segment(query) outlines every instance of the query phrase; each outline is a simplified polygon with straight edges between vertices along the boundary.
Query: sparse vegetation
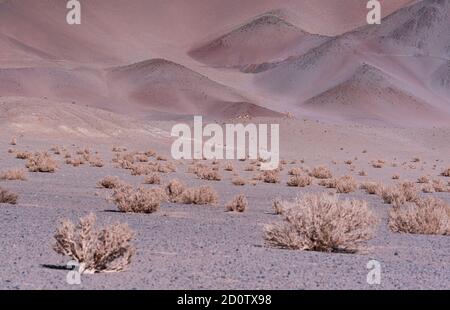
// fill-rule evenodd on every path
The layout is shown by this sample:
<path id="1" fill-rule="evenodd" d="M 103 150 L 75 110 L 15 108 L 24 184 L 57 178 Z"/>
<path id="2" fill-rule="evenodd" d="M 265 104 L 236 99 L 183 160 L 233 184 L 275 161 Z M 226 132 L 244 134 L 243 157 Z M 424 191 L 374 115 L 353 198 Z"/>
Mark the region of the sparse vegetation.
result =
<path id="1" fill-rule="evenodd" d="M 417 179 L 419 180 L 417 182 L 421 184 L 425 184 L 430 183 L 430 178 L 427 176 L 423 176 Z"/>
<path id="2" fill-rule="evenodd" d="M 268 171 L 263 171 L 259 176 L 259 180 L 263 181 L 265 183 L 279 183 L 280 181 L 280 176 L 278 171 L 276 170 L 266 170 Z"/>
<path id="3" fill-rule="evenodd" d="M 26 166 L 30 172 L 36 172 L 51 173 L 55 172 L 55 171 L 57 167 L 57 162 L 53 159 L 52 159 L 48 153 L 35 153 L 34 155 L 29 158 L 26 164 Z"/>
<path id="4" fill-rule="evenodd" d="M 383 187 L 381 194 L 382 199 L 383 198 L 384 202 L 397 206 L 401 205 L 407 202 L 412 202 L 418 199 L 418 191 L 414 183 L 410 182 L 406 182 L 393 186 Z"/>
<path id="5" fill-rule="evenodd" d="M 244 179 L 240 177 L 237 177 L 232 180 L 232 184 L 236 186 L 242 186 L 246 185 L 247 181 Z"/>
<path id="6" fill-rule="evenodd" d="M 318 179 L 328 179 L 332 178 L 332 174 L 328 168 L 329 167 L 323 166 L 319 166 L 314 168 L 313 168 L 311 172 L 310 171 L 310 176 L 314 177 Z"/>
<path id="7" fill-rule="evenodd" d="M 293 187 L 304 187 L 309 186 L 313 183 L 313 179 L 310 176 L 306 175 L 294 175 L 288 180 L 287 185 Z"/>
<path id="8" fill-rule="evenodd" d="M 146 184 L 161 184 L 161 178 L 158 174 L 154 173 L 145 177 L 144 182 Z"/>
<path id="9" fill-rule="evenodd" d="M 269 244 L 278 247 L 297 250 L 305 250 L 331 252 L 356 252 L 359 248 L 361 243 L 370 239 L 373 235 L 376 226 L 377 220 L 365 201 L 351 200 L 344 200 L 340 201 L 335 195 L 322 194 L 310 194 L 297 199 L 288 207 L 283 210 L 284 222 L 273 225 L 267 226 L 265 230 L 265 238 Z"/>
<path id="10" fill-rule="evenodd" d="M 233 164 L 229 162 L 227 162 L 224 167 L 224 170 L 227 171 L 233 171 L 234 169 Z"/>
<path id="11" fill-rule="evenodd" d="M 242 194 L 235 197 L 235 198 L 226 205 L 226 210 L 230 212 L 232 211 L 241 213 L 245 211 L 248 205 L 248 203 L 247 198 L 243 195 Z"/>
<path id="12" fill-rule="evenodd" d="M 318 184 L 329 188 L 334 188 L 336 189 L 338 193 L 350 193 L 356 191 L 357 187 L 357 183 L 355 179 L 351 176 L 344 176 L 337 179 L 325 180 L 323 180 Z"/>
<path id="13" fill-rule="evenodd" d="M 440 235 L 450 235 L 450 205 L 438 199 L 430 197 L 422 199 L 418 199 L 413 202 L 393 207 L 390 212 L 389 223 L 391 230 L 395 232 L 415 234 Z"/>
<path id="14" fill-rule="evenodd" d="M 122 270 L 131 263 L 131 259 L 135 252 L 135 248 L 130 244 L 134 236 L 134 232 L 129 228 L 127 224 L 114 224 L 99 230 L 95 228 L 96 217 L 92 213 L 87 216 L 80 219 L 79 223 L 75 226 L 72 222 L 66 219 L 57 228 L 54 237 L 56 242 L 53 248 L 58 254 L 70 257 L 79 263 L 82 268 L 81 273 L 117 272 Z"/>
<path id="15" fill-rule="evenodd" d="M 183 191 L 181 195 L 181 202 L 185 204 L 193 204 L 202 205 L 213 204 L 217 203 L 218 199 L 218 195 L 216 191 L 212 187 L 208 186 L 201 186 L 197 188 L 189 188 Z"/>
<path id="16" fill-rule="evenodd" d="M 374 182 L 366 182 L 362 184 L 361 184 L 360 188 L 366 191 L 367 194 L 374 195 L 381 195 L 383 188 L 381 184 Z"/>
<path id="17" fill-rule="evenodd" d="M 26 173 L 24 170 L 20 169 L 12 169 L 2 172 L 0 172 L 0 180 L 6 180 L 10 181 L 17 180 L 23 181 L 27 180 Z"/>
<path id="18" fill-rule="evenodd" d="M 129 213 L 153 213 L 159 210 L 161 202 L 165 200 L 166 196 L 163 190 L 159 188 L 157 189 L 150 189 L 142 188 L 135 189 L 128 185 L 124 185 L 116 188 L 113 193 L 112 198 L 113 202 L 117 205 L 119 211 Z"/>
<path id="19" fill-rule="evenodd" d="M 13 205 L 17 204 L 18 196 L 18 195 L 14 193 L 0 187 L 0 203 L 8 204 L 12 204 Z"/>
<path id="20" fill-rule="evenodd" d="M 118 177 L 114 176 L 107 176 L 98 182 L 98 186 L 108 189 L 113 189 L 117 188 L 123 184 L 123 183 Z"/>
<path id="21" fill-rule="evenodd" d="M 179 202 L 180 198 L 184 191 L 185 191 L 186 187 L 182 182 L 177 179 L 173 179 L 166 185 L 165 190 L 167 196 L 169 200 L 169 201 L 174 202 L 174 203 Z"/>
<path id="22" fill-rule="evenodd" d="M 441 175 L 446 177 L 450 177 L 450 167 L 445 169 L 444 170 L 441 174 Z"/>

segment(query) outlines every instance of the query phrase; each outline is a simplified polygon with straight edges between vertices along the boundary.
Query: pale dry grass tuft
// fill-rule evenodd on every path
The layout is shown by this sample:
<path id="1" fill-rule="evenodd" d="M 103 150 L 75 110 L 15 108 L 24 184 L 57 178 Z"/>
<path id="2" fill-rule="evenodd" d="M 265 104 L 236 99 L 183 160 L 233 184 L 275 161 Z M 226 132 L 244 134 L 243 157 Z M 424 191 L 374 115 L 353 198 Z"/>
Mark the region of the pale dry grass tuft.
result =
<path id="1" fill-rule="evenodd" d="M 135 254 L 135 249 L 130 243 L 134 236 L 134 232 L 129 228 L 127 224 L 121 224 L 117 223 L 99 230 L 95 229 L 96 216 L 92 213 L 87 216 L 82 218 L 76 226 L 70 220 L 63 220 L 56 230 L 54 237 L 56 242 L 52 248 L 59 254 L 70 257 L 79 263 L 81 267 L 81 273 L 117 272 L 123 270 L 131 261 L 131 257 Z"/>
<path id="2" fill-rule="evenodd" d="M 235 198 L 226 205 L 226 210 L 230 212 L 234 211 L 235 212 L 239 212 L 241 213 L 245 211 L 248 206 L 248 202 L 246 197 L 242 194 L 235 197 Z"/>
<path id="3" fill-rule="evenodd" d="M 0 180 L 7 180 L 11 181 L 15 180 L 26 181 L 27 179 L 26 175 L 26 171 L 25 171 L 21 169 L 12 169 L 2 172 L 0 172 Z"/>
<path id="4" fill-rule="evenodd" d="M 310 171 L 310 176 L 314 177 L 318 179 L 328 179 L 332 178 L 332 174 L 327 166 L 319 166 L 314 168 L 313 168 L 311 172 Z"/>
<path id="5" fill-rule="evenodd" d="M 13 205 L 17 204 L 18 196 L 18 195 L 14 193 L 0 187 L 0 203 L 8 204 L 12 204 Z"/>
<path id="6" fill-rule="evenodd" d="M 161 178 L 158 174 L 154 173 L 145 177 L 144 182 L 146 184 L 151 184 L 149 185 L 156 184 L 161 184 Z"/>
<path id="7" fill-rule="evenodd" d="M 438 199 L 430 197 L 419 199 L 413 202 L 398 206 L 392 208 L 389 215 L 389 226 L 392 231 L 396 232 L 414 234 L 441 235 L 450 235 L 450 205 Z"/>
<path id="8" fill-rule="evenodd" d="M 446 177 L 450 177 L 450 167 L 445 169 L 444 170 L 441 174 L 441 175 Z"/>
<path id="9" fill-rule="evenodd" d="M 17 159 L 21 159 L 23 160 L 31 158 L 33 155 L 32 153 L 25 151 L 20 151 L 16 152 L 16 157 Z"/>
<path id="10" fill-rule="evenodd" d="M 269 244 L 278 247 L 290 249 L 330 252 L 348 252 L 352 253 L 357 251 L 362 243 L 372 238 L 377 224 L 377 220 L 365 201 L 351 200 L 339 200 L 337 196 L 322 193 L 320 194 L 311 194 L 298 198 L 283 211 L 284 222 L 273 225 L 267 226 L 265 230 L 265 238 Z"/>
<path id="11" fill-rule="evenodd" d="M 181 198 L 181 202 L 185 204 L 191 204 L 202 205 L 213 204 L 217 203 L 218 199 L 218 195 L 216 191 L 212 187 L 208 186 L 201 186 L 197 188 L 189 188 L 183 191 Z"/>
<path id="12" fill-rule="evenodd" d="M 279 183 L 280 181 L 280 176 L 279 171 L 275 170 L 268 170 L 266 171 L 261 172 L 261 174 L 257 178 L 265 183 L 273 183 L 271 184 Z"/>
<path id="13" fill-rule="evenodd" d="M 159 210 L 161 202 L 163 202 L 167 197 L 163 189 L 152 189 L 142 188 L 135 189 L 128 185 L 123 185 L 115 189 L 112 198 L 113 202 L 117 205 L 119 211 L 127 213 L 153 213 Z"/>
<path id="14" fill-rule="evenodd" d="M 306 175 L 294 175 L 288 180 L 287 185 L 291 187 L 304 187 L 309 186 L 313 184 L 313 180 L 310 176 Z"/>
<path id="15" fill-rule="evenodd" d="M 427 176 L 423 176 L 419 178 L 418 178 L 417 182 L 420 184 L 426 184 L 430 183 L 430 178 Z"/>
<path id="16" fill-rule="evenodd" d="M 238 177 L 237 177 L 232 180 L 232 184 L 236 186 L 243 186 L 247 184 L 247 182 L 244 178 Z"/>
<path id="17" fill-rule="evenodd" d="M 228 162 L 227 162 L 224 167 L 224 170 L 227 171 L 234 171 L 234 167 L 232 163 Z"/>
<path id="18" fill-rule="evenodd" d="M 169 200 L 170 201 L 175 203 L 179 201 L 181 196 L 187 187 L 182 182 L 177 179 L 173 179 L 167 184 L 165 188 L 166 194 Z"/>
<path id="19" fill-rule="evenodd" d="M 381 194 L 381 196 L 385 203 L 391 204 L 395 206 L 401 205 L 407 202 L 412 202 L 418 199 L 418 191 L 414 183 L 410 182 L 404 182 L 404 183 L 391 186 L 383 187 Z"/>
<path id="20" fill-rule="evenodd" d="M 366 182 L 362 184 L 361 184 L 360 188 L 366 191 L 367 194 L 374 195 L 381 195 L 381 194 L 383 190 L 383 186 L 381 184 L 374 182 Z"/>
<path id="21" fill-rule="evenodd" d="M 57 167 L 57 162 L 53 159 L 52 159 L 48 153 L 35 153 L 34 155 L 29 158 L 26 164 L 26 166 L 30 172 L 36 172 L 51 173 L 55 172 L 55 171 Z"/>
<path id="22" fill-rule="evenodd" d="M 123 183 L 118 177 L 114 176 L 109 176 L 105 177 L 96 184 L 100 187 L 102 187 L 108 189 L 113 189 L 117 188 L 123 184 Z"/>
<path id="23" fill-rule="evenodd" d="M 322 180 L 319 184 L 319 185 L 324 186 L 328 188 L 332 188 L 336 189 L 338 193 L 350 193 L 356 191 L 356 190 L 358 186 L 356 180 L 351 176 L 344 176 L 337 179 L 326 180 Z"/>

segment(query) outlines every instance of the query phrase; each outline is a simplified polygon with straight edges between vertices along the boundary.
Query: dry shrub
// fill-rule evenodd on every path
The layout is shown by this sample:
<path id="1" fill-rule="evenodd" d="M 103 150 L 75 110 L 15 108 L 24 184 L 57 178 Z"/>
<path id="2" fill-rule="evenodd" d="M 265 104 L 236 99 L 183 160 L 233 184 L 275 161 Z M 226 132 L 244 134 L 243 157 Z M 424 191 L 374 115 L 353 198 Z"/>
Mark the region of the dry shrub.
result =
<path id="1" fill-rule="evenodd" d="M 226 210 L 230 212 L 234 211 L 235 212 L 239 212 L 241 213 L 245 211 L 248 205 L 248 203 L 247 198 L 243 195 L 242 194 L 235 197 L 235 198 L 226 205 Z"/>
<path id="2" fill-rule="evenodd" d="M 130 170 L 132 175 L 137 176 L 144 175 L 148 175 L 153 173 L 158 172 L 158 164 L 156 163 L 140 163 L 136 164 L 132 164 L 128 170 Z"/>
<path id="3" fill-rule="evenodd" d="M 26 166 L 30 172 L 36 172 L 51 173 L 55 172 L 55 171 L 57 167 L 57 162 L 53 159 L 52 159 L 48 153 L 35 153 L 32 157 L 28 158 L 28 160 L 26 164 Z"/>
<path id="4" fill-rule="evenodd" d="M 117 223 L 99 230 L 95 228 L 96 217 L 91 212 L 88 216 L 81 218 L 77 226 L 68 220 L 63 220 L 61 224 L 57 227 L 54 237 L 56 242 L 53 248 L 58 254 L 70 257 L 79 263 L 82 268 L 81 273 L 117 272 L 123 270 L 131 261 L 131 257 L 135 254 L 135 249 L 130 243 L 134 236 L 134 232 L 129 228 L 127 224 L 121 224 Z"/>
<path id="5" fill-rule="evenodd" d="M 265 230 L 265 238 L 269 244 L 278 247 L 291 249 L 332 252 L 356 252 L 359 248 L 360 244 L 372 238 L 377 222 L 377 220 L 365 201 L 351 200 L 339 200 L 337 196 L 321 193 L 323 194 L 310 194 L 297 199 L 286 208 L 283 209 L 284 222 L 278 224 L 267 226 Z"/>
<path id="6" fill-rule="evenodd" d="M 362 184 L 361 184 L 360 188 L 366 191 L 367 194 L 374 195 L 381 195 L 381 194 L 383 190 L 383 186 L 381 184 L 374 182 L 366 182 Z"/>
<path id="7" fill-rule="evenodd" d="M 417 157 L 413 158 L 412 162 L 417 163 L 421 161 L 420 157 Z"/>
<path id="8" fill-rule="evenodd" d="M 328 167 L 324 166 L 320 166 L 313 168 L 311 172 L 310 171 L 310 176 L 314 177 L 318 179 L 328 179 L 332 178 L 332 175 Z"/>
<path id="9" fill-rule="evenodd" d="M 158 155 L 156 158 L 156 160 L 161 161 L 167 161 L 168 160 L 165 156 L 161 155 Z"/>
<path id="10" fill-rule="evenodd" d="M 113 202 L 117 205 L 119 211 L 127 213 L 153 213 L 159 210 L 161 202 L 165 200 L 166 196 L 163 190 L 159 188 L 157 189 L 151 189 L 141 188 L 135 189 L 128 185 L 123 185 L 115 189 L 112 198 Z"/>
<path id="11" fill-rule="evenodd" d="M 446 177 L 450 177 L 450 167 L 448 168 L 446 168 L 441 174 L 441 175 Z"/>
<path id="12" fill-rule="evenodd" d="M 23 160 L 31 158 L 33 155 L 32 153 L 24 151 L 19 151 L 16 153 L 16 157 L 17 159 L 21 159 Z"/>
<path id="13" fill-rule="evenodd" d="M 397 206 L 401 205 L 407 202 L 412 202 L 418 199 L 418 192 L 416 187 L 414 183 L 410 182 L 406 182 L 393 186 L 383 187 L 381 194 L 381 196 L 385 203 L 388 203 Z"/>
<path id="14" fill-rule="evenodd" d="M 358 175 L 360 176 L 364 176 L 364 177 L 368 175 L 366 171 L 362 170 L 360 171 L 359 171 Z"/>
<path id="15" fill-rule="evenodd" d="M 174 163 L 170 162 L 163 164 L 158 163 L 157 166 L 157 171 L 161 173 L 171 173 L 176 171 L 176 165 Z"/>
<path id="16" fill-rule="evenodd" d="M 434 188 L 431 184 L 427 183 L 425 184 L 423 184 L 422 187 L 422 192 L 427 193 L 434 193 L 435 191 L 434 192 Z"/>
<path id="17" fill-rule="evenodd" d="M 145 152 L 145 155 L 148 157 L 155 157 L 157 153 L 153 149 L 149 149 L 149 150 Z"/>
<path id="18" fill-rule="evenodd" d="M 0 203 L 10 204 L 14 205 L 17 204 L 18 196 L 18 195 L 0 187 Z"/>
<path id="19" fill-rule="evenodd" d="M 304 187 L 312 185 L 313 181 L 313 180 L 310 176 L 304 175 L 294 175 L 288 180 L 287 185 L 293 187 Z"/>
<path id="20" fill-rule="evenodd" d="M 232 184 L 236 186 L 242 186 L 246 185 L 247 181 L 244 179 L 240 177 L 239 177 L 232 179 Z"/>
<path id="21" fill-rule="evenodd" d="M 279 215 L 283 214 L 284 210 L 284 202 L 279 198 L 277 198 L 272 201 L 272 207 L 274 211 L 275 214 Z"/>
<path id="22" fill-rule="evenodd" d="M 413 202 L 398 206 L 392 208 L 389 215 L 389 226 L 393 232 L 416 234 L 450 235 L 450 205 L 438 199 L 430 197 L 419 199 Z"/>
<path id="23" fill-rule="evenodd" d="M 353 163 L 353 161 L 351 160 L 346 160 L 344 163 L 347 165 L 352 165 Z"/>
<path id="24" fill-rule="evenodd" d="M 189 188 L 184 191 L 181 196 L 181 202 L 185 204 L 191 204 L 204 205 L 217 203 L 218 199 L 218 194 L 214 189 L 209 186 L 202 186 L 197 188 Z"/>
<path id="25" fill-rule="evenodd" d="M 200 179 L 212 181 L 221 181 L 222 178 L 219 172 L 218 171 L 207 168 L 202 168 L 204 169 L 198 169 L 196 172 L 196 174 Z"/>
<path id="26" fill-rule="evenodd" d="M 425 184 L 430 183 L 430 178 L 427 176 L 423 176 L 417 179 L 419 180 L 417 182 L 421 184 Z"/>
<path id="27" fill-rule="evenodd" d="M 79 167 L 80 165 L 84 165 L 85 161 L 84 158 L 80 157 L 76 158 L 70 158 L 66 159 L 65 163 L 68 165 L 72 165 L 74 167 Z"/>
<path id="28" fill-rule="evenodd" d="M 293 168 L 288 171 L 288 174 L 294 176 L 301 175 L 303 173 L 303 169 L 301 168 L 295 167 Z"/>
<path id="29" fill-rule="evenodd" d="M 336 188 L 338 193 L 350 193 L 356 191 L 358 185 L 355 179 L 351 176 L 344 176 L 340 178 L 339 178 L 336 183 Z"/>
<path id="30" fill-rule="evenodd" d="M 247 171 L 255 171 L 256 170 L 255 166 L 251 165 L 247 165 L 244 170 Z"/>
<path id="31" fill-rule="evenodd" d="M 144 154 L 136 154 L 134 158 L 135 158 L 135 161 L 140 162 L 147 162 L 149 161 L 148 157 Z"/>
<path id="32" fill-rule="evenodd" d="M 396 174 L 395 173 L 392 177 L 393 180 L 399 180 L 400 179 L 400 175 Z"/>
<path id="33" fill-rule="evenodd" d="M 225 164 L 224 170 L 227 171 L 233 171 L 234 169 L 234 167 L 232 163 L 229 162 Z"/>
<path id="34" fill-rule="evenodd" d="M 127 151 L 127 148 L 119 146 L 113 146 L 112 151 L 113 152 L 123 152 Z"/>
<path id="35" fill-rule="evenodd" d="M 181 198 L 180 198 L 184 191 L 185 191 L 186 187 L 182 182 L 177 179 L 173 179 L 166 185 L 165 190 L 167 196 L 169 200 L 170 201 L 175 203 L 180 201 Z"/>
<path id="36" fill-rule="evenodd" d="M 448 192 L 449 190 L 445 182 L 439 179 L 436 179 L 432 181 L 432 185 L 435 192 Z"/>
<path id="37" fill-rule="evenodd" d="M 23 181 L 27 180 L 25 171 L 21 169 L 11 169 L 0 173 L 0 180 L 10 180 L 8 181 L 19 180 Z"/>
<path id="38" fill-rule="evenodd" d="M 258 178 L 260 180 L 266 183 L 272 183 L 272 184 L 281 182 L 280 181 L 280 175 L 278 171 L 276 170 L 268 170 L 263 172 L 262 171 Z"/>
<path id="39" fill-rule="evenodd" d="M 91 167 L 95 167 L 100 168 L 104 166 L 104 164 L 101 158 L 97 157 L 92 157 L 94 158 L 91 158 L 89 162 Z"/>
<path id="40" fill-rule="evenodd" d="M 161 178 L 158 174 L 154 173 L 145 177 L 144 182 L 146 184 L 161 184 Z"/>
<path id="41" fill-rule="evenodd" d="M 108 189 L 113 189 L 117 188 L 123 184 L 123 183 L 118 177 L 114 176 L 107 176 L 98 182 L 98 186 L 101 187 Z"/>
<path id="42" fill-rule="evenodd" d="M 324 186 L 328 188 L 334 188 L 336 189 L 338 193 L 350 193 L 356 191 L 357 187 L 357 183 L 355 179 L 351 176 L 344 176 L 337 179 L 326 180 L 322 180 L 319 184 L 319 185 Z"/>

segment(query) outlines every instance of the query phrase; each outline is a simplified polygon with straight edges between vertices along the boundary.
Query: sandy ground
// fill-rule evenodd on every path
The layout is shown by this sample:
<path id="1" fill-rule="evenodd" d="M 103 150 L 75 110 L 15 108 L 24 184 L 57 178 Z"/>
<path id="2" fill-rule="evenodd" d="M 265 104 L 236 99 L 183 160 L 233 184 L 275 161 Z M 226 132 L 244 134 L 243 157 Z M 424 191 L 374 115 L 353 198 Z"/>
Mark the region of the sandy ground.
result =
<path id="1" fill-rule="evenodd" d="M 381 220 L 376 236 L 369 242 L 366 250 L 358 254 L 342 254 L 284 250 L 269 247 L 264 243 L 263 226 L 282 220 L 272 212 L 271 200 L 276 197 L 290 199 L 307 192 L 325 191 L 322 187 L 315 185 L 302 189 L 286 187 L 288 168 L 297 166 L 312 167 L 318 164 L 327 164 L 336 176 L 351 174 L 360 182 L 372 180 L 390 184 L 392 174 L 399 174 L 402 180 L 414 180 L 423 175 L 450 180 L 437 175 L 449 164 L 449 129 L 408 129 L 325 124 L 310 120 L 283 120 L 281 130 L 281 154 L 286 160 L 305 159 L 305 164 L 286 165 L 280 184 L 260 184 L 238 187 L 231 184 L 232 172 L 221 171 L 224 178 L 221 182 L 199 180 L 191 174 L 186 174 L 187 164 L 180 164 L 176 173 L 163 174 L 163 183 L 177 177 L 190 185 L 209 184 L 219 192 L 219 203 L 214 206 L 195 206 L 164 203 L 158 212 L 150 215 L 117 213 L 115 205 L 107 201 L 110 191 L 96 187 L 97 181 L 106 175 L 114 175 L 137 186 L 143 182 L 143 176 L 131 176 L 127 170 L 113 168 L 111 145 L 124 145 L 130 150 L 145 150 L 152 147 L 162 154 L 168 154 L 170 143 L 156 143 L 135 134 L 127 138 L 86 138 L 69 136 L 65 139 L 51 139 L 39 134 L 28 132 L 18 137 L 18 144 L 14 146 L 7 145 L 13 132 L 3 131 L 0 149 L 0 170 L 24 166 L 24 162 L 7 153 L 9 148 L 32 151 L 49 149 L 52 145 L 64 145 L 69 150 L 87 147 L 99 152 L 106 164 L 102 169 L 85 166 L 76 168 L 64 164 L 62 157 L 58 158 L 60 168 L 53 174 L 29 173 L 27 181 L 1 181 L 0 186 L 20 194 L 17 206 L 1 205 L 0 210 L 1 229 L 0 276 L 2 289 L 104 289 L 363 289 L 450 289 L 449 237 L 398 234 L 390 232 L 387 226 L 387 213 L 390 206 L 383 203 L 380 198 L 367 195 L 360 190 L 347 196 L 366 200 Z M 76 219 L 92 211 L 97 215 L 99 223 L 126 222 L 136 231 L 135 244 L 139 251 L 125 272 L 110 274 L 83 275 L 81 286 L 69 286 L 65 280 L 67 271 L 49 268 L 45 265 L 64 266 L 70 259 L 59 256 L 51 250 L 55 228 L 62 218 Z M 234 196 L 243 192 L 249 200 L 249 209 L 242 214 L 226 213 L 223 205 Z M 382 263 L 382 281 L 380 286 L 371 286 L 366 283 L 366 264 L 372 258 Z M 235 162 L 235 167 L 241 177 L 251 179 L 257 172 L 243 172 L 246 162 Z M 386 167 L 381 169 L 371 168 L 369 161 L 381 158 L 387 161 Z M 163 132 L 171 128 L 174 122 L 154 122 L 151 127 L 161 128 Z M 450 202 L 450 193 L 438 193 L 433 195 Z M 251 121 L 280 123 L 280 119 L 260 119 Z M 420 157 L 422 162 L 414 163 L 415 169 L 408 167 L 414 157 Z M 366 178 L 357 175 L 362 168 L 369 174 Z M 292 132 L 299 132 L 295 141 L 290 138 Z M 343 163 L 353 158 L 352 167 Z M 391 167 L 392 162 L 397 162 L 399 167 Z"/>

